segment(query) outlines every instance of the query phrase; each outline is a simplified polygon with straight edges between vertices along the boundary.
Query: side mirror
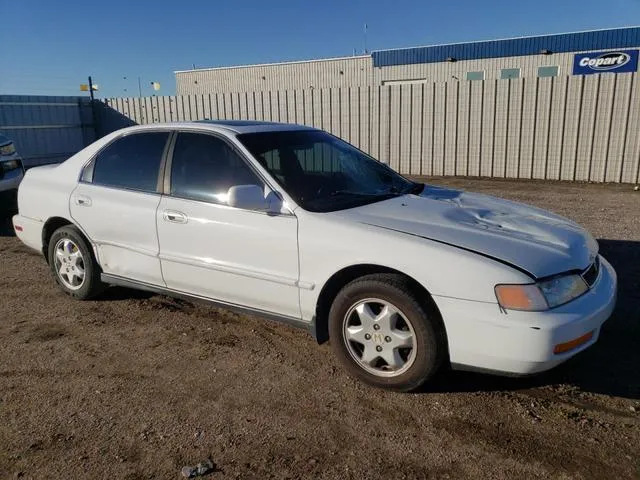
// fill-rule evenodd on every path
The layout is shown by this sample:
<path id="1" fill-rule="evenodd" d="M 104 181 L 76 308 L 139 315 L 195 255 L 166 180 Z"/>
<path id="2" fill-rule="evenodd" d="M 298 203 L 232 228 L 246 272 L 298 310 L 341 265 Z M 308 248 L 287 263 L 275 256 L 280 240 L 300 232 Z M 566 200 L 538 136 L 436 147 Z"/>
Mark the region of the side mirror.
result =
<path id="1" fill-rule="evenodd" d="M 268 205 L 268 213 L 275 215 L 278 214 L 283 213 L 283 210 L 288 213 L 288 209 L 284 209 L 284 203 L 282 195 L 278 192 L 274 191 L 270 191 L 266 196 L 265 199 Z"/>
<path id="2" fill-rule="evenodd" d="M 255 210 L 264 211 L 268 210 L 269 205 L 264 195 L 264 188 L 257 185 L 237 185 L 229 188 L 227 202 L 229 206 L 249 210 Z"/>

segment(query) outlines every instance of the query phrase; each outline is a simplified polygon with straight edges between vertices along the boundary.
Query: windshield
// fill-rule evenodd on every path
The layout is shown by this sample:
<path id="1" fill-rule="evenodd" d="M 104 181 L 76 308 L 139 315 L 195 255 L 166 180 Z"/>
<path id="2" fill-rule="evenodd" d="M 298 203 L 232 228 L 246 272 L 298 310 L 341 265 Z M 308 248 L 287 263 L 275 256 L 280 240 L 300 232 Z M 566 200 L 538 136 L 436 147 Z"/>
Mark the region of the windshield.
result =
<path id="1" fill-rule="evenodd" d="M 415 191 L 418 186 L 398 174 L 388 167 L 343 141 L 323 131 L 292 131 L 265 132 L 237 135 L 240 141 L 294 200 L 304 209 L 317 212 L 325 212 L 344 209 L 375 202 Z"/>

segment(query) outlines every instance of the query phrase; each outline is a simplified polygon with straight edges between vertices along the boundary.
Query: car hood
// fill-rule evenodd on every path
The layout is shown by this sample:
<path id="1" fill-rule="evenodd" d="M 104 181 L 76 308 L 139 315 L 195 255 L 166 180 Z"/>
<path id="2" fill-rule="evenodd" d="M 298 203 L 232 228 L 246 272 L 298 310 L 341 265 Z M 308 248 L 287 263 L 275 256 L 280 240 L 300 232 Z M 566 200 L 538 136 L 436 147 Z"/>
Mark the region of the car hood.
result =
<path id="1" fill-rule="evenodd" d="M 429 239 L 475 252 L 509 264 L 537 278 L 544 277 L 567 271 L 585 269 L 592 263 L 598 251 L 598 244 L 588 232 L 575 223 L 563 217 L 541 209 L 490 196 L 431 186 L 426 186 L 420 195 L 407 195 L 339 212 L 350 220 Z"/>

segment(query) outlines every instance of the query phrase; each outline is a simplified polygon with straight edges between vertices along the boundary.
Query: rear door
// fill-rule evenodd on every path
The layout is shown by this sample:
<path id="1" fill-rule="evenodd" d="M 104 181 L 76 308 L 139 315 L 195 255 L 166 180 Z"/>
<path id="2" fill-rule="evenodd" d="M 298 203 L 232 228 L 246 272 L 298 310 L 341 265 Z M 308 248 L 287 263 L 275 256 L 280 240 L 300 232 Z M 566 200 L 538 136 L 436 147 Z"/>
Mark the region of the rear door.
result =
<path id="1" fill-rule="evenodd" d="M 167 287 L 176 291 L 185 292 L 228 303 L 299 319 L 297 218 L 293 215 L 240 209 L 228 206 L 226 200 L 228 188 L 235 185 L 258 185 L 269 191 L 264 182 L 229 141 L 213 134 L 178 132 L 167 170 L 170 172 L 165 187 L 168 194 L 162 198 L 157 215 L 162 270 Z"/>
<path id="2" fill-rule="evenodd" d="M 96 246 L 99 263 L 105 273 L 160 286 L 164 286 L 158 257 L 159 247 L 156 226 L 156 211 L 160 202 L 161 175 L 165 152 L 171 132 L 166 131 L 134 133 L 119 138 L 100 151 L 85 169 L 81 180 L 71 197 L 70 206 L 72 217 Z"/>

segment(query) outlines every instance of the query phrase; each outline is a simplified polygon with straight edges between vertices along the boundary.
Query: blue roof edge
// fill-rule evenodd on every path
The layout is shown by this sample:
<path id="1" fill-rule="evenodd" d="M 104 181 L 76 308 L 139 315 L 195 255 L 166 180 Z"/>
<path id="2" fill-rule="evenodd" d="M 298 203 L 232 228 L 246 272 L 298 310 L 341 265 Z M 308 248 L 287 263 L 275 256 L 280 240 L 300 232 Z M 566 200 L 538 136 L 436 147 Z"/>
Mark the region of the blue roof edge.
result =
<path id="1" fill-rule="evenodd" d="M 412 64 L 444 62 L 450 57 L 456 60 L 469 60 L 541 54 L 544 49 L 552 53 L 564 53 L 578 51 L 600 50 L 635 47 L 640 47 L 640 27 L 625 27 L 613 29 L 524 37 L 518 38 L 461 43 L 374 51 L 371 54 L 374 67 Z"/>

